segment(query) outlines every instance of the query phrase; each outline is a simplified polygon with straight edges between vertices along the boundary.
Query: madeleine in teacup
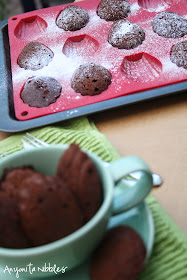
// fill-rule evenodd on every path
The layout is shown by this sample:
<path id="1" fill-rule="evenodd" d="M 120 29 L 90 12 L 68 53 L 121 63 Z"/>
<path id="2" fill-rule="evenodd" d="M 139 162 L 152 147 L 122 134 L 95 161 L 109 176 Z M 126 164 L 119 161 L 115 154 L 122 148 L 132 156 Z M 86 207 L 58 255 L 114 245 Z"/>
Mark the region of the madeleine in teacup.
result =
<path id="1" fill-rule="evenodd" d="M 80 150 L 77 145 L 72 144 L 61 157 L 59 161 L 56 174 L 53 176 L 46 175 L 32 169 L 32 167 L 20 167 L 5 171 L 1 181 L 0 198 L 0 247 L 13 248 L 19 249 L 44 245 L 62 238 L 72 233 L 80 228 L 93 217 L 98 210 L 102 203 L 102 189 L 100 179 L 94 164 L 87 154 Z"/>

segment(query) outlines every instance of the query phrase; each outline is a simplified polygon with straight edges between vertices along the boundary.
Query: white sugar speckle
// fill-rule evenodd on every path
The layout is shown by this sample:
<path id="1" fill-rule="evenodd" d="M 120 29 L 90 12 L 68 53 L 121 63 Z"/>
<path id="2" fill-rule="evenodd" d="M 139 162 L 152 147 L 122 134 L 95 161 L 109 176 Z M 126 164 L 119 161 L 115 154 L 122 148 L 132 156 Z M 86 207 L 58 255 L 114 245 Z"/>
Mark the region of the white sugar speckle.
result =
<path id="1" fill-rule="evenodd" d="M 129 21 L 124 21 L 126 22 L 122 22 L 119 26 L 119 29 L 115 31 L 115 36 L 119 37 L 120 36 L 132 31 L 133 26 L 130 22 L 129 24 Z"/>
<path id="2" fill-rule="evenodd" d="M 141 7 L 137 4 L 139 3 L 135 3 L 130 6 L 131 12 L 132 13 L 136 13 L 140 8 Z"/>
<path id="3" fill-rule="evenodd" d="M 154 11 L 156 12 L 160 12 L 166 10 L 169 6 L 168 7 L 167 3 L 165 3 L 163 4 L 158 6 Z"/>

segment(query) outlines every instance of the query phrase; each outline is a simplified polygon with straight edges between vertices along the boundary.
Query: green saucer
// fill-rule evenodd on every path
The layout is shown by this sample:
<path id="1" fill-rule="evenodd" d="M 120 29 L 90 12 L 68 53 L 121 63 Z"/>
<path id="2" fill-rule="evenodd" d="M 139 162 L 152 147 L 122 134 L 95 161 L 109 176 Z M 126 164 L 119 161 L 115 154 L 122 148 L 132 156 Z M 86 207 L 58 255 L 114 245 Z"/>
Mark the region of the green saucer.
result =
<path id="1" fill-rule="evenodd" d="M 146 202 L 144 201 L 132 209 L 122 214 L 112 217 L 109 222 L 108 229 L 121 224 L 128 225 L 138 232 L 142 238 L 146 247 L 147 251 L 147 260 L 151 254 L 154 241 L 154 223 L 153 219 L 152 214 Z M 51 279 L 58 280 L 75 280 L 79 279 L 84 280 L 90 280 L 89 273 L 89 260 L 83 264 L 69 272 L 67 267 L 66 271 L 62 274 L 60 272 L 57 276 L 50 278 L 45 276 L 45 271 L 44 273 L 44 277 L 39 279 L 47 280 Z M 9 274 L 6 270 L 5 274 L 0 268 L 0 279 L 5 280 L 15 280 L 17 279 L 22 280 L 33 279 L 37 280 L 37 278 L 33 278 L 29 277 L 26 279 L 21 277 L 21 271 L 19 274 L 19 278 L 16 278 L 16 273 Z M 51 276 L 54 276 L 56 274 L 53 272 L 51 272 Z M 51 261 L 51 266 L 55 265 Z M 45 265 L 45 259 L 44 262 Z M 63 268 L 63 263 L 62 266 Z"/>

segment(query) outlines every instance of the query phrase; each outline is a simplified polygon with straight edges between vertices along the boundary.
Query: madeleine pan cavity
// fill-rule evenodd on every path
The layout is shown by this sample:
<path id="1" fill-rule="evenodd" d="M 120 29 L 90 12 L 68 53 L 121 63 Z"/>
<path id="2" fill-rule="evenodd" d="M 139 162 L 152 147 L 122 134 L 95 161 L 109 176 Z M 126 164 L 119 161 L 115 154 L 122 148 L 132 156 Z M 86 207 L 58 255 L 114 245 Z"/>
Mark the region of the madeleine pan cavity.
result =
<path id="1" fill-rule="evenodd" d="M 19 39 L 29 41 L 34 40 L 38 38 L 43 35 L 47 28 L 47 24 L 45 20 L 38 16 L 33 16 L 23 19 L 21 19 L 19 23 L 17 25 L 14 32 L 15 36 Z"/>
<path id="2" fill-rule="evenodd" d="M 165 9 L 169 7 L 169 5 L 175 4 L 179 4 L 179 3 L 184 1 L 184 2 L 187 0 L 138 0 L 138 4 L 141 8 L 146 9 L 152 11 L 159 11 L 164 9 L 165 7 Z"/>
<path id="3" fill-rule="evenodd" d="M 125 57 L 121 66 L 121 70 L 122 72 L 127 78 L 136 82 L 146 82 L 156 79 L 154 78 L 158 78 L 162 70 L 162 64 L 159 60 L 152 56 L 146 53 L 138 53 L 138 54 L 127 56 Z"/>
<path id="4" fill-rule="evenodd" d="M 85 34 L 77 36 L 71 37 L 70 37 L 66 40 L 65 44 L 64 44 L 62 52 L 67 56 L 65 57 L 71 58 L 77 60 L 80 58 L 84 59 L 88 59 L 96 53 L 99 46 L 99 42 L 90 36 Z"/>

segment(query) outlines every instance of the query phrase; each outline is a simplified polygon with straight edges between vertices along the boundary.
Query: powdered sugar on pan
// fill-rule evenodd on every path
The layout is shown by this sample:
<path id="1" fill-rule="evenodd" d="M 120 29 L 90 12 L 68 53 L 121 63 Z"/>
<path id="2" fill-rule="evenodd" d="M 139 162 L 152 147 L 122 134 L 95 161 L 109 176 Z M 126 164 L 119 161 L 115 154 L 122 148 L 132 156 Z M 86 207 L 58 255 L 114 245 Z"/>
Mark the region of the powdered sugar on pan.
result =
<path id="1" fill-rule="evenodd" d="M 167 3 L 162 3 L 162 4 L 157 7 L 157 8 L 153 10 L 154 9 L 150 9 L 150 11 L 161 12 L 167 9 L 169 6 Z"/>
<path id="2" fill-rule="evenodd" d="M 133 14 L 137 13 L 140 8 L 141 7 L 137 4 L 139 3 L 135 3 L 133 4 L 132 4 L 130 8 L 131 8 L 131 13 Z"/>
<path id="3" fill-rule="evenodd" d="M 169 7 L 167 3 L 163 3 L 154 8 L 148 8 L 147 10 L 151 12 L 158 12 L 156 13 L 161 12 L 165 10 Z"/>
<path id="4" fill-rule="evenodd" d="M 71 58 L 67 58 L 62 52 L 61 48 L 57 47 L 53 50 L 55 54 L 53 58 L 53 60 L 49 66 L 36 71 L 28 70 L 23 71 L 22 69 L 18 68 L 18 71 L 15 73 L 14 77 L 14 81 L 17 82 L 24 80 L 25 80 L 26 75 L 27 77 L 38 76 L 47 76 L 51 77 L 52 76 L 58 78 L 63 78 L 63 80 L 69 80 L 72 74 L 79 65 L 80 63 L 76 60 L 72 60 Z"/>

